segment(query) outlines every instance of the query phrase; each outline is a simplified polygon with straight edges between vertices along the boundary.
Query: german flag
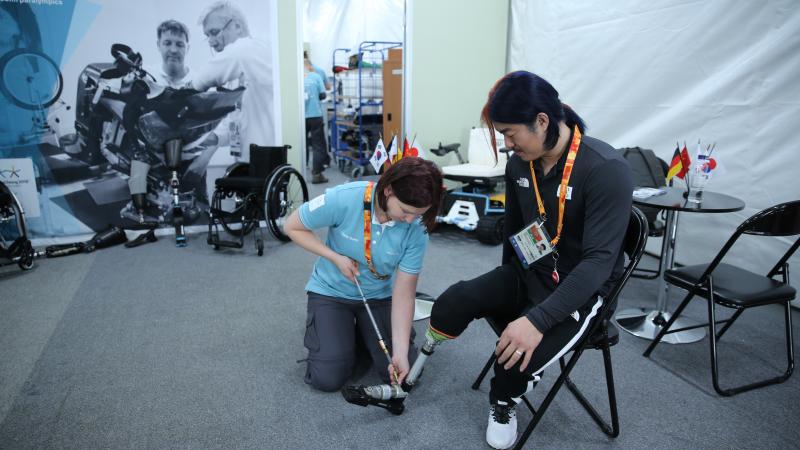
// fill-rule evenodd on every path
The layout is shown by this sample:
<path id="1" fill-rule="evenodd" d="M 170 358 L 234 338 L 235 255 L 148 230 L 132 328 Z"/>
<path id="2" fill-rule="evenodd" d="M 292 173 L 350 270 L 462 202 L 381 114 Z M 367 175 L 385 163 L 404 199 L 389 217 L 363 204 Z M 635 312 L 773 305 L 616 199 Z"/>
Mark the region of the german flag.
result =
<path id="1" fill-rule="evenodd" d="M 680 147 L 677 143 L 666 177 L 666 181 L 668 185 L 670 181 L 675 175 L 682 179 L 685 174 L 683 168 Z"/>

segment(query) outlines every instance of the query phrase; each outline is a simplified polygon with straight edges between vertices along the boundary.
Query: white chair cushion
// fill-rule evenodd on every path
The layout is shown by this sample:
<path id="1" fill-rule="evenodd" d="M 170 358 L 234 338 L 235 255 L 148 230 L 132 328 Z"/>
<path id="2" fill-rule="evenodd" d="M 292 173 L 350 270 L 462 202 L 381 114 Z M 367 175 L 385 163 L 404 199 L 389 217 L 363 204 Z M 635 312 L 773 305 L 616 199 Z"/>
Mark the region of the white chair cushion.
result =
<path id="1" fill-rule="evenodd" d="M 442 170 L 444 175 L 479 177 L 494 177 L 503 176 L 505 172 L 505 162 L 502 158 L 499 163 L 493 167 L 492 166 L 469 163 L 443 167 Z"/>

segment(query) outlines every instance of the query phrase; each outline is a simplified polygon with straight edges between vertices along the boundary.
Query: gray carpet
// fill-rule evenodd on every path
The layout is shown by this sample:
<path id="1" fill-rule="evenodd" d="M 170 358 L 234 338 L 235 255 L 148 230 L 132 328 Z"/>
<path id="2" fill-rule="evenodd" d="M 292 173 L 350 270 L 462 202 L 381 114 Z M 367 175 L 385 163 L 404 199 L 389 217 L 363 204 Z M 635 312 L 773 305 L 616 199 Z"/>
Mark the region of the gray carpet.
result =
<path id="1" fill-rule="evenodd" d="M 38 259 L 34 270 L 24 273 L 11 266 L 0 271 L 0 449 L 53 448 L 487 448 L 483 436 L 487 418 L 488 379 L 478 392 L 468 388 L 492 350 L 495 338 L 486 323 L 475 322 L 459 340 L 439 347 L 427 366 L 421 383 L 406 402 L 406 414 L 396 417 L 383 410 L 349 405 L 337 394 L 315 392 L 303 383 L 303 339 L 306 297 L 303 291 L 314 257 L 295 246 L 268 239 L 264 257 L 256 257 L 254 249 L 212 251 L 202 235 L 194 235 L 186 248 L 175 248 L 170 236 L 136 249 L 117 247 L 59 259 Z M 624 333 L 613 352 L 622 433 L 618 439 L 605 438 L 566 389 L 558 396 L 529 442 L 529 448 L 797 448 L 800 444 L 800 377 L 795 376 L 786 383 L 726 398 L 718 397 L 711 387 L 707 339 L 695 344 L 659 347 L 650 360 L 640 356 L 648 342 Z M 741 382 L 783 370 L 783 322 L 781 308 L 764 308 L 746 313 L 724 338 L 720 347 L 724 383 Z M 452 229 L 433 233 L 419 289 L 436 296 L 453 282 L 480 274 L 499 261 L 499 248 L 481 245 L 473 237 Z M 603 404 L 602 360 L 599 351 L 586 352 L 573 377 L 590 398 Z M 633 279 L 622 296 L 620 307 L 651 307 L 655 302 L 655 282 Z M 538 402 L 555 377 L 551 369 L 532 397 Z M 702 319 L 705 308 L 699 300 L 687 314 Z M 673 291 L 669 308 L 673 309 L 681 294 Z M 360 382 L 371 383 L 378 379 L 369 372 Z M 329 169 L 333 183 L 344 179 Z M 520 418 L 524 421 L 531 416 L 521 407 Z M 418 321 L 416 328 L 421 335 L 426 324 Z"/>

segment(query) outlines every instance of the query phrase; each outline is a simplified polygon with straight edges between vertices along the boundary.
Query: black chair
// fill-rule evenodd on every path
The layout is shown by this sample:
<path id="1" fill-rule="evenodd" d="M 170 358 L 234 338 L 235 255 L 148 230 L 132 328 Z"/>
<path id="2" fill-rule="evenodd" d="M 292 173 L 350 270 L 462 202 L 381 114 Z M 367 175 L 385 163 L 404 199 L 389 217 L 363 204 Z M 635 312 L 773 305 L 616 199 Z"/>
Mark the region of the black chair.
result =
<path id="1" fill-rule="evenodd" d="M 786 381 L 792 373 L 794 364 L 793 343 L 790 303 L 796 296 L 796 290 L 789 283 L 789 272 L 788 261 L 800 244 L 800 237 L 795 241 L 765 276 L 721 262 L 723 258 L 741 235 L 776 236 L 794 236 L 800 234 L 800 200 L 777 205 L 766 209 L 745 220 L 735 231 L 710 264 L 693 265 L 665 271 L 665 281 L 688 291 L 686 296 L 677 308 L 670 319 L 646 350 L 643 356 L 648 357 L 665 334 L 701 327 L 709 326 L 712 378 L 714 388 L 720 395 L 728 396 L 761 387 Z M 780 376 L 728 389 L 722 389 L 719 384 L 717 353 L 717 342 L 746 309 L 773 304 L 782 304 L 785 310 L 786 344 L 788 366 L 785 372 Z M 695 295 L 707 299 L 709 323 L 672 330 L 671 326 Z M 716 321 L 715 305 L 719 305 L 737 310 L 729 319 Z M 725 324 L 717 333 L 716 324 Z M 781 282 L 773 279 L 781 274 Z"/>
<path id="2" fill-rule="evenodd" d="M 250 144 L 250 163 L 238 162 L 228 167 L 224 176 L 215 180 L 215 189 L 209 211 L 209 223 L 207 243 L 216 250 L 222 247 L 242 248 L 244 244 L 244 237 L 255 229 L 255 245 L 259 256 L 263 255 L 263 235 L 260 225 L 260 220 L 265 220 L 272 234 L 282 242 L 290 239 L 282 232 L 282 222 L 296 209 L 308 200 L 308 190 L 304 179 L 299 172 L 287 164 L 287 152 L 292 146 L 266 147 Z M 238 239 L 234 241 L 220 239 L 219 227 Z M 233 207 L 225 208 L 227 203 L 232 203 Z"/>
<path id="3" fill-rule="evenodd" d="M 572 350 L 572 355 L 566 363 L 564 356 L 559 359 L 561 373 L 541 403 L 537 410 L 523 394 L 522 400 L 533 415 L 525 430 L 518 440 L 514 448 L 521 449 L 564 383 L 605 434 L 616 438 L 619 434 L 619 424 L 611 358 L 610 347 L 618 343 L 619 339 L 618 330 L 610 319 L 615 309 L 619 295 L 643 254 L 648 234 L 647 219 L 637 208 L 633 207 L 629 224 L 626 234 L 623 248 L 629 259 L 620 278 L 606 298 L 589 330 L 575 345 Z M 568 376 L 586 349 L 597 349 L 603 352 L 605 374 L 611 420 L 611 424 L 607 423 Z M 476 391 L 494 363 L 496 357 L 493 353 L 472 386 Z M 498 336 L 504 331 L 495 322 L 487 317 L 487 321 Z"/>
<path id="4" fill-rule="evenodd" d="M 656 156 L 652 150 L 636 147 L 631 148 L 623 148 L 617 149 L 627 161 L 631 167 L 635 186 L 659 188 L 667 186 L 666 178 L 669 168 L 667 162 Z M 649 237 L 665 237 L 665 211 L 654 207 L 639 207 L 648 220 Z M 663 247 L 668 243 L 666 238 L 662 241 L 662 251 L 657 257 L 659 266 L 655 269 L 637 267 L 632 274 L 633 277 L 647 279 L 655 279 L 659 277 L 664 262 L 660 256 L 664 254 Z M 668 186 L 672 185 L 671 179 Z"/>

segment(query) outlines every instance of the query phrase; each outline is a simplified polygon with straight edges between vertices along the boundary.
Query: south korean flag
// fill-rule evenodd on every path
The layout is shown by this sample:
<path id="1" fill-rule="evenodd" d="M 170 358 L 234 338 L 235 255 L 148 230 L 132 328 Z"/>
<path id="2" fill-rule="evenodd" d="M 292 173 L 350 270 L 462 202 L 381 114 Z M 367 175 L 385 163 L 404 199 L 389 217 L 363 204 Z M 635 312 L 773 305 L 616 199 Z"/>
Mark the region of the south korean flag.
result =
<path id="1" fill-rule="evenodd" d="M 375 170 L 376 174 L 380 173 L 380 170 L 385 161 L 389 158 L 383 142 L 380 138 L 375 149 L 369 161 Z"/>

